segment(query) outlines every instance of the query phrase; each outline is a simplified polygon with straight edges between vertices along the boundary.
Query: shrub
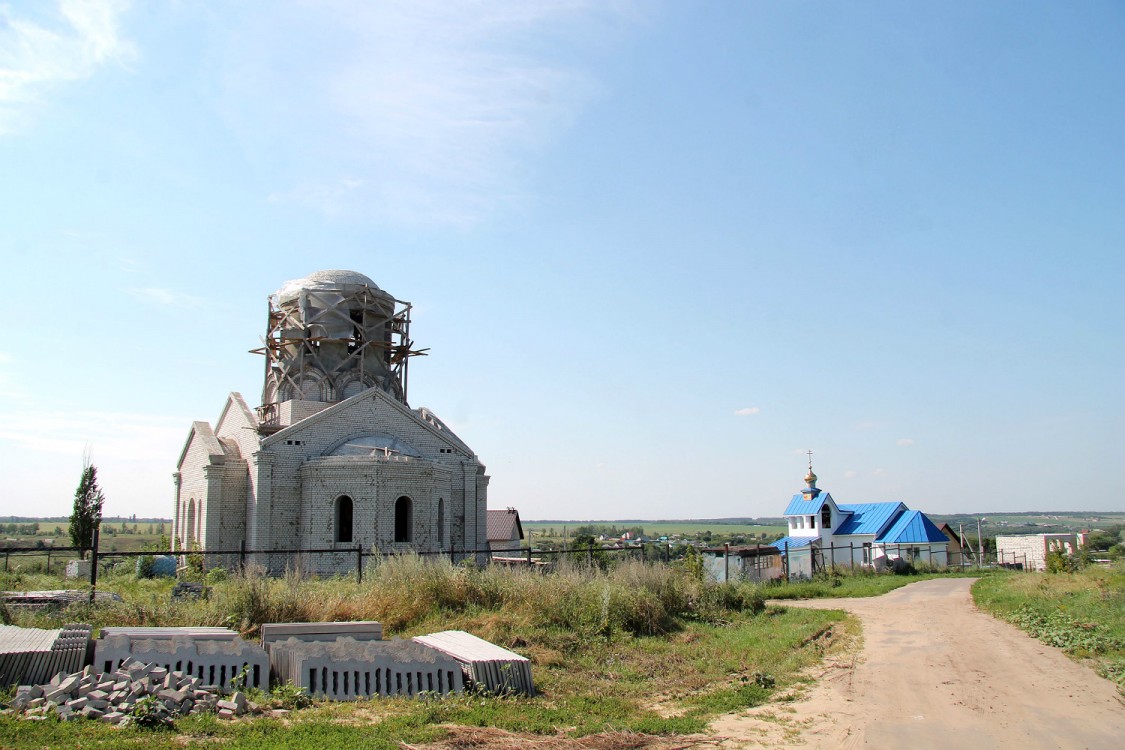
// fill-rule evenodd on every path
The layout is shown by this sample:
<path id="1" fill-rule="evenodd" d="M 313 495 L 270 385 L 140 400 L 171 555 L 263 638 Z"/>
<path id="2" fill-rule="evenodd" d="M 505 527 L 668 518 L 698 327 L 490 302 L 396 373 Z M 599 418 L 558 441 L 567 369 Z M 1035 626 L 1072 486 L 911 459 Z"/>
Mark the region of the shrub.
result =
<path id="1" fill-rule="evenodd" d="M 132 710 L 132 723 L 140 728 L 149 729 L 174 729 L 174 721 L 169 711 L 163 703 L 154 696 L 149 695 L 144 697 L 137 701 Z"/>

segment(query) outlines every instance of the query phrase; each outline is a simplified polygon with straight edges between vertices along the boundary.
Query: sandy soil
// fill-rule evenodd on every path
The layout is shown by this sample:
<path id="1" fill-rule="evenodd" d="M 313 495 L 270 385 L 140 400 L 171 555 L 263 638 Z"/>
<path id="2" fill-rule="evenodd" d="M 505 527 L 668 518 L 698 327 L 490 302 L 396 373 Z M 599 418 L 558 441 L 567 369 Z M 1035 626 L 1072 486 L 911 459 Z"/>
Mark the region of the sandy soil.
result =
<path id="1" fill-rule="evenodd" d="M 972 579 L 937 579 L 909 585 L 877 598 L 787 602 L 783 605 L 846 610 L 857 615 L 863 626 L 863 648 L 834 657 L 815 673 L 816 683 L 793 701 L 776 703 L 721 718 L 713 724 L 719 746 L 727 749 L 771 747 L 831 748 L 1019 748 L 1023 750 L 1084 748 L 1122 750 L 1125 746 L 1125 704 L 1113 684 L 1063 654 L 974 608 L 969 592 Z"/>

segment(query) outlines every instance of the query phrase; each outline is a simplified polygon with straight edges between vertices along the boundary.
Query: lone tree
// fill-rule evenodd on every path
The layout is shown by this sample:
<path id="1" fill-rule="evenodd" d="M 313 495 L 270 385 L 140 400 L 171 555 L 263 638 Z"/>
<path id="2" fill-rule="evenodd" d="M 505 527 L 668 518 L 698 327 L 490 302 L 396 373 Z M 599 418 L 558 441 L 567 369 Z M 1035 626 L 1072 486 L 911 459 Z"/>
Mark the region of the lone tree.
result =
<path id="1" fill-rule="evenodd" d="M 93 544 L 94 532 L 101 519 L 104 497 L 97 483 L 96 470 L 87 457 L 80 482 L 76 491 L 72 513 L 70 519 L 69 534 L 74 547 L 91 548 Z"/>

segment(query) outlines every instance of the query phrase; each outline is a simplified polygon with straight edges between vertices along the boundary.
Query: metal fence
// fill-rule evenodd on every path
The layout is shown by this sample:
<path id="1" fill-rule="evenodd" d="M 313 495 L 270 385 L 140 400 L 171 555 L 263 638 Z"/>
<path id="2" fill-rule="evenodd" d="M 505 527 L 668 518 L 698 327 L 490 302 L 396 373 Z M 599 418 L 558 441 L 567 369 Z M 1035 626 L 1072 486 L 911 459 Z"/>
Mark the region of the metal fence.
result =
<path id="1" fill-rule="evenodd" d="M 207 549 L 147 551 L 103 551 L 99 549 L 99 536 L 95 534 L 93 547 L 2 547 L 4 571 L 10 571 L 12 557 L 43 559 L 44 570 L 49 573 L 61 570 L 70 560 L 86 559 L 90 562 L 89 583 L 96 590 L 99 572 L 104 573 L 109 566 L 135 558 L 169 555 L 179 558 L 180 565 L 186 565 L 191 557 L 205 571 L 209 561 L 221 559 L 237 571 L 244 571 L 253 564 L 272 570 L 301 570 L 353 574 L 362 582 L 365 568 L 373 561 L 402 556 L 401 552 L 386 552 L 362 547 L 292 548 L 265 550 L 248 550 L 244 544 L 237 549 Z M 494 564 L 519 565 L 550 565 L 564 559 L 589 566 L 627 559 L 649 562 L 669 562 L 674 558 L 672 545 L 652 544 L 639 546 L 608 548 L 597 546 L 544 549 L 523 548 L 516 550 L 470 549 L 409 552 L 425 559 L 448 559 L 452 564 L 467 559 L 488 559 Z M 983 557 L 964 548 L 952 562 L 946 549 L 936 553 L 928 547 L 905 545 L 888 545 L 878 548 L 885 553 L 893 550 L 897 556 L 910 562 L 944 568 L 1000 567 L 1029 570 L 1026 555 L 986 553 Z M 873 563 L 861 545 L 850 544 L 846 546 L 787 548 L 781 550 L 783 580 L 791 577 L 791 555 L 809 553 L 813 575 L 839 568 L 873 568 Z M 329 565 L 318 564 L 326 557 L 332 558 Z"/>
<path id="2" fill-rule="evenodd" d="M 785 547 L 781 550 L 784 577 L 789 578 L 792 570 L 791 556 L 809 554 L 811 574 L 823 573 L 836 568 L 874 567 L 876 558 L 875 553 L 880 552 L 891 561 L 898 559 L 910 564 L 920 564 L 937 568 L 965 568 L 998 567 L 1021 570 L 1030 570 L 1026 554 L 986 552 L 982 555 L 967 548 L 960 548 L 951 553 L 947 548 L 936 551 L 929 546 L 902 544 L 872 546 L 850 543 L 846 546 L 831 545 L 827 547 L 808 546 L 796 548 Z"/>

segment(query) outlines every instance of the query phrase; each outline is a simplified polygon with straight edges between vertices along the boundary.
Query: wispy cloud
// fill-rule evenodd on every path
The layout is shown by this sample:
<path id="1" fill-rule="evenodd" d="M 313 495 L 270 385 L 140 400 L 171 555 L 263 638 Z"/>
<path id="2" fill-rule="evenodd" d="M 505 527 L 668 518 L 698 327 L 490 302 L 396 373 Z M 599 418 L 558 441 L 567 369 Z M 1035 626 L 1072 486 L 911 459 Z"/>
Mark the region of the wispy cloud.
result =
<path id="1" fill-rule="evenodd" d="M 901 438 L 896 441 L 897 445 L 906 447 L 909 446 L 913 446 L 916 442 L 912 439 L 908 438 Z"/>
<path id="2" fill-rule="evenodd" d="M 205 300 L 199 297 L 165 288 L 153 287 L 128 289 L 128 293 L 140 301 L 164 306 L 195 307 L 201 305 Z"/>
<path id="3" fill-rule="evenodd" d="M 873 476 L 884 476 L 888 472 L 883 468 L 876 468 L 872 473 Z"/>
<path id="4" fill-rule="evenodd" d="M 129 6 L 128 0 L 62 0 L 40 19 L 32 19 L 26 9 L 17 17 L 8 5 L 0 5 L 0 135 L 16 132 L 31 123 L 30 111 L 48 90 L 59 84 L 89 78 L 102 66 L 113 61 L 123 62 L 134 54 L 134 48 L 119 32 L 119 19 Z"/>
<path id="5" fill-rule="evenodd" d="M 413 0 L 409 2 L 350 2 L 294 3 L 229 24 L 221 109 L 249 148 L 271 158 L 278 148 L 298 156 L 269 200 L 301 204 L 332 216 L 357 216 L 412 224 L 429 223 L 472 225 L 501 207 L 525 201 L 528 157 L 548 146 L 602 89 L 582 60 L 594 49 L 611 46 L 632 3 L 585 0 L 482 0 L 471 3 L 449 3 L 444 0 Z M 263 101 L 261 91 L 285 91 L 285 96 Z M 304 60 L 306 64 L 278 64 L 278 60 Z M 318 46 L 327 38 L 333 46 Z"/>
<path id="6" fill-rule="evenodd" d="M 847 479 L 853 478 L 859 475 L 859 472 L 852 470 L 848 470 L 844 472 L 843 477 Z"/>
<path id="7" fill-rule="evenodd" d="M 191 423 L 187 418 L 117 412 L 52 412 L 35 410 L 5 414 L 0 427 L 0 443 L 8 442 L 30 452 L 81 457 L 86 445 L 92 445 L 97 459 L 134 462 L 141 461 L 173 463 Z"/>
<path id="8" fill-rule="evenodd" d="M 741 417 L 752 416 L 760 413 L 761 409 L 755 405 L 751 407 L 746 407 L 738 409 L 734 412 L 734 414 Z"/>
<path id="9" fill-rule="evenodd" d="M 26 400 L 27 396 L 26 391 L 13 379 L 8 371 L 7 365 L 14 364 L 15 360 L 11 355 L 6 352 L 0 351 L 0 398 L 10 402 Z"/>

